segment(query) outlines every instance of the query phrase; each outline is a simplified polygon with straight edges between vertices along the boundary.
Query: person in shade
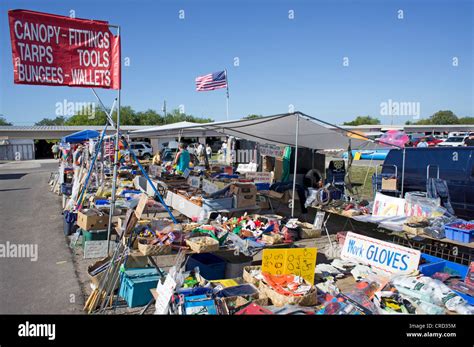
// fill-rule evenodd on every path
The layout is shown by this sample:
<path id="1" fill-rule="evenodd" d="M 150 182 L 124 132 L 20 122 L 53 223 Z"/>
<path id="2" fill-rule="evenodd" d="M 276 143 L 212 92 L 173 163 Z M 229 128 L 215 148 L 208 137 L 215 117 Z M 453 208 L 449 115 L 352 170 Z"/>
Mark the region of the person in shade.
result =
<path id="1" fill-rule="evenodd" d="M 469 136 L 465 141 L 465 146 L 469 146 L 470 147 L 474 146 L 474 134 L 472 131 L 469 135 Z"/>
<path id="2" fill-rule="evenodd" d="M 418 148 L 425 148 L 429 147 L 429 145 L 426 140 L 426 138 L 422 138 L 418 144 L 417 145 Z"/>
<path id="3" fill-rule="evenodd" d="M 189 168 L 190 159 L 190 155 L 188 151 L 183 143 L 180 143 L 178 147 L 179 150 L 174 160 L 173 165 L 176 166 L 176 171 L 177 173 L 182 175 L 185 171 L 185 170 Z"/>

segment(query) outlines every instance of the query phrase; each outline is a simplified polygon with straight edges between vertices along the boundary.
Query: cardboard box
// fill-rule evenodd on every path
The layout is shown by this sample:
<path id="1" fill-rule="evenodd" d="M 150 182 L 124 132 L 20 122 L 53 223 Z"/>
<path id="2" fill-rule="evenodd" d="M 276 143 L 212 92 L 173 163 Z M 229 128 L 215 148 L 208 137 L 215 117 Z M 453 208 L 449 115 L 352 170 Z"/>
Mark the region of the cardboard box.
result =
<path id="1" fill-rule="evenodd" d="M 382 184 L 381 186 L 382 190 L 395 191 L 397 190 L 397 179 L 395 178 L 387 178 L 383 177 L 382 180 Z"/>
<path id="2" fill-rule="evenodd" d="M 234 196 L 234 208 L 251 207 L 256 206 L 257 189 L 254 184 L 244 183 L 236 183 L 231 185 L 230 191 Z"/>
<path id="3" fill-rule="evenodd" d="M 83 210 L 78 212 L 77 225 L 81 228 L 87 230 L 99 230 L 108 229 L 109 215 L 105 213 L 99 214 L 99 212 L 92 210 Z"/>
<path id="4" fill-rule="evenodd" d="M 270 205 L 267 198 L 263 196 L 258 195 L 257 198 L 257 205 L 262 209 L 270 209 Z"/>
<path id="5" fill-rule="evenodd" d="M 274 176 L 273 177 L 276 182 L 281 181 L 281 179 L 283 172 L 283 159 L 281 158 L 275 158 L 274 172 Z"/>

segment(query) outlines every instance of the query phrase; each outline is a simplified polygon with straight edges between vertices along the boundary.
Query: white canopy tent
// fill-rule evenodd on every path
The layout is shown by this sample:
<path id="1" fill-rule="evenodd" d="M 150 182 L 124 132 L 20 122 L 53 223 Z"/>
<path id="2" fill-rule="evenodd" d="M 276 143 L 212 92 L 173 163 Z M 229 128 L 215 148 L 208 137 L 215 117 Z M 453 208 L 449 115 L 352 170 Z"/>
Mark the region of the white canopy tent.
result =
<path id="1" fill-rule="evenodd" d="M 186 122 L 177 123 L 169 125 L 134 131 L 130 134 L 149 137 L 174 136 L 179 135 L 184 136 L 196 132 L 204 136 L 219 136 L 226 135 L 262 143 L 295 146 L 294 178 L 296 174 L 298 152 L 298 147 L 320 150 L 336 150 L 347 149 L 350 143 L 352 148 L 376 147 L 380 146 L 371 139 L 364 140 L 360 139 L 361 135 L 299 112 L 295 112 L 251 119 L 243 119 L 199 124 Z M 293 197 L 295 194 L 296 179 L 293 179 Z M 346 136 L 352 133 L 360 138 L 353 138 Z M 292 217 L 294 214 L 294 204 L 292 204 Z"/>
<path id="2" fill-rule="evenodd" d="M 204 127 L 202 127 L 202 124 L 198 123 L 184 121 L 180 122 L 142 129 L 138 131 L 134 131 L 130 132 L 130 137 L 137 137 L 160 138 L 175 137 L 179 136 L 184 137 L 215 137 L 222 136 L 222 134 L 215 132 Z"/>
<path id="3" fill-rule="evenodd" d="M 179 135 L 184 136 L 188 136 L 193 133 L 202 136 L 220 136 L 227 135 L 262 143 L 296 146 L 304 147 L 314 149 L 346 149 L 350 138 L 344 134 L 345 130 L 337 131 L 334 126 L 331 127 L 320 124 L 313 118 L 298 112 L 292 113 L 269 116 L 249 120 L 245 119 L 199 124 L 195 123 L 183 122 L 130 132 L 132 136 L 155 137 L 175 136 Z M 351 143 L 354 145 L 362 145 L 365 141 L 357 139 L 352 139 Z M 299 122 L 298 130 L 296 129 Z"/>

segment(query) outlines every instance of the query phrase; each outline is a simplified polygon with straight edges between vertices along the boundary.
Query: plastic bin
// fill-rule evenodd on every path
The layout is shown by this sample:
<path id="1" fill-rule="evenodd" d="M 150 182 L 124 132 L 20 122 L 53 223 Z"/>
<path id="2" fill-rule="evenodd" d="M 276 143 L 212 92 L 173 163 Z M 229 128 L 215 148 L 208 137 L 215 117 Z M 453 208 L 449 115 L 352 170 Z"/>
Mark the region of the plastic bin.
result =
<path id="1" fill-rule="evenodd" d="M 420 258 L 423 259 L 428 263 L 423 264 L 419 266 L 419 270 L 423 275 L 427 276 L 431 276 L 436 272 L 440 272 L 445 271 L 446 267 L 451 274 L 457 275 L 464 279 L 468 271 L 468 267 L 466 266 L 437 257 L 422 253 Z"/>
<path id="2" fill-rule="evenodd" d="M 457 223 L 446 224 L 444 230 L 445 228 L 445 233 L 447 238 L 453 240 L 464 243 L 469 243 L 474 241 L 474 229 L 472 230 L 467 230 L 458 228 L 453 225 L 459 224 L 472 225 L 472 223 L 466 222 L 465 223 L 459 222 L 455 222 Z"/>
<path id="3" fill-rule="evenodd" d="M 186 266 L 186 271 L 192 270 L 198 266 L 201 276 L 208 280 L 212 280 L 221 279 L 225 277 L 226 264 L 225 260 L 217 256 L 210 253 L 204 253 L 200 254 L 194 254 L 189 257 Z"/>
<path id="4" fill-rule="evenodd" d="M 92 230 L 88 231 L 88 230 L 81 229 L 82 234 L 83 238 L 83 243 L 84 245 L 86 241 L 92 241 L 107 240 L 107 234 L 108 234 L 107 230 Z"/>
<path id="5" fill-rule="evenodd" d="M 434 273 L 439 272 L 447 272 L 460 276 L 464 280 L 467 275 L 468 271 L 468 266 L 463 265 L 449 261 L 445 260 L 441 258 L 422 253 L 421 258 L 426 260 L 428 263 L 419 266 L 419 270 L 423 275 L 431 277 Z M 454 290 L 454 292 L 466 300 L 470 305 L 474 305 L 474 297 L 468 295 Z"/>
<path id="6" fill-rule="evenodd" d="M 72 193 L 72 183 L 62 183 L 61 186 L 61 192 L 63 195 L 70 196 Z"/>
<path id="7" fill-rule="evenodd" d="M 265 191 L 270 190 L 270 183 L 255 183 L 255 185 L 257 189 L 257 191 Z"/>
<path id="8" fill-rule="evenodd" d="M 124 271 L 121 275 L 121 283 L 119 292 L 119 296 L 123 298 L 131 308 L 136 307 L 143 306 L 149 303 L 152 298 L 152 295 L 149 289 L 156 288 L 160 276 L 155 268 L 138 268 L 134 269 L 129 269 Z"/>
<path id="9" fill-rule="evenodd" d="M 252 257 L 248 257 L 241 254 L 237 256 L 233 254 L 224 254 L 219 256 L 226 261 L 225 276 L 226 279 L 231 279 L 236 278 L 243 277 L 243 269 L 247 266 L 251 266 L 253 259 Z"/>
<path id="10" fill-rule="evenodd" d="M 70 212 L 65 210 L 64 214 L 63 223 L 63 231 L 65 236 L 67 236 L 71 235 L 74 231 L 74 226 L 77 220 L 77 213 Z"/>

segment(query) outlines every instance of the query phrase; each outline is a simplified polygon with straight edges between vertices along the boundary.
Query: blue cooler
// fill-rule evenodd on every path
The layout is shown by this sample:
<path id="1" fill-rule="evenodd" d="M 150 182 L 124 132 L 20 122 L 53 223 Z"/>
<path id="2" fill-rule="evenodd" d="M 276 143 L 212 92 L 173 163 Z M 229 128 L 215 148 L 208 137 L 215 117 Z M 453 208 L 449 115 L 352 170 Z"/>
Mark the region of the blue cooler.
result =
<path id="1" fill-rule="evenodd" d="M 121 283 L 119 291 L 119 296 L 123 298 L 131 308 L 136 307 L 143 306 L 149 303 L 152 298 L 152 295 L 150 289 L 158 287 L 157 286 L 160 276 L 155 268 L 149 267 L 151 268 L 134 268 L 125 270 L 121 275 Z"/>

